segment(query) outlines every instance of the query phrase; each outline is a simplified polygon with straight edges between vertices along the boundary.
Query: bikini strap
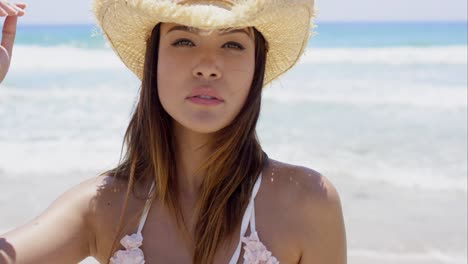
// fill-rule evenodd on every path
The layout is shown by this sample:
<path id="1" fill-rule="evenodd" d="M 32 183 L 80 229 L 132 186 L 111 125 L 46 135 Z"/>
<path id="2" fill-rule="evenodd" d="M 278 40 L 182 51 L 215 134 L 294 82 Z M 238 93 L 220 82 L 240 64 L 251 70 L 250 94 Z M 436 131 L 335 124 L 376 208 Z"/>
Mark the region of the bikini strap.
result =
<path id="1" fill-rule="evenodd" d="M 143 228 L 146 221 L 147 216 L 153 199 L 152 200 L 151 198 L 147 200 L 145 206 L 143 213 L 141 217 L 137 233 L 141 234 Z M 152 191 L 153 190 L 155 183 L 153 180 L 149 193 L 150 196 Z"/>
<path id="2" fill-rule="evenodd" d="M 250 220 L 250 233 L 252 233 L 256 232 L 255 215 L 255 204 L 254 200 L 258 192 L 261 182 L 262 178 L 262 174 L 260 174 L 257 180 L 256 185 L 254 188 L 254 191 L 252 199 L 251 197 L 252 210 Z"/>
<path id="3" fill-rule="evenodd" d="M 254 214 L 254 200 L 258 192 L 260 185 L 262 176 L 261 172 L 253 188 L 252 194 L 248 205 L 243 217 L 241 225 L 240 236 L 238 245 L 229 263 L 230 264 L 236 264 L 239 258 L 242 244 L 241 238 L 245 236 L 247 229 L 248 224 L 250 223 L 251 232 L 254 232 L 255 228 L 255 223 L 252 224 L 252 218 L 254 223 L 255 219 Z"/>

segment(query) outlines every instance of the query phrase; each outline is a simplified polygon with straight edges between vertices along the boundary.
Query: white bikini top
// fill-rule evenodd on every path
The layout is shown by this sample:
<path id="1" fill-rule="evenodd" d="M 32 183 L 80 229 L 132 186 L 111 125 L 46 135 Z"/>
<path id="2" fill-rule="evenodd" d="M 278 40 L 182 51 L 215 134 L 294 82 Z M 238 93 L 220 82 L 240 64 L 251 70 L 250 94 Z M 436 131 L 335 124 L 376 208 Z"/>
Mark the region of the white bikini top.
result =
<path id="1" fill-rule="evenodd" d="M 255 225 L 255 213 L 254 200 L 258 192 L 261 182 L 262 174 L 261 172 L 254 186 L 251 198 L 243 216 L 240 232 L 240 239 L 237 247 L 228 264 L 237 264 L 240 254 L 242 242 L 246 245 L 244 247 L 243 264 L 252 264 L 256 263 L 273 264 L 279 264 L 279 262 L 266 248 L 259 238 Z M 137 232 L 133 234 L 124 236 L 119 242 L 125 247 L 125 250 L 119 250 L 111 257 L 110 262 L 112 264 L 144 264 L 145 262 L 143 251 L 139 248 L 142 244 L 143 240 L 142 232 L 151 204 L 151 198 L 146 203 L 139 225 Z M 245 235 L 249 222 L 251 233 L 247 238 Z M 153 182 L 149 192 L 151 193 L 154 187 L 154 182 Z"/>

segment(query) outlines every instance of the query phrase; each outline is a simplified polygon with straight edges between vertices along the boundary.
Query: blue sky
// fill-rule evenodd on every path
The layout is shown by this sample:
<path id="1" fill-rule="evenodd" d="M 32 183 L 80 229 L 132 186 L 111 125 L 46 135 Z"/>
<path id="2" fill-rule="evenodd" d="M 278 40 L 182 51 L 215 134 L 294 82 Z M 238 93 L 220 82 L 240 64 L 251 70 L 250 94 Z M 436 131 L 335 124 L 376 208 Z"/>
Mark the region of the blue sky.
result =
<path id="1" fill-rule="evenodd" d="M 467 21 L 467 0 L 361 0 L 316 0 L 316 5 L 318 10 L 317 17 L 317 21 L 427 21 L 454 21 Z M 29 24 L 48 24 L 71 23 L 93 23 L 92 15 L 89 10 L 91 0 L 76 0 L 72 1 L 56 0 L 21 0 L 28 4 L 27 15 L 20 19 L 20 23 Z"/>

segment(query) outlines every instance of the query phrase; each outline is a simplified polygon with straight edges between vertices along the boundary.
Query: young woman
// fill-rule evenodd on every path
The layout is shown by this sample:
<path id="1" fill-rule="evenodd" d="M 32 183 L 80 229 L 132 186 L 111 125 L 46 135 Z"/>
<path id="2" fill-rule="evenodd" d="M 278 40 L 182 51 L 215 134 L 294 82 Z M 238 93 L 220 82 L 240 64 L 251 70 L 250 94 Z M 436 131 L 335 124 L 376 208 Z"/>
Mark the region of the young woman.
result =
<path id="1" fill-rule="evenodd" d="M 306 46 L 310 31 L 310 22 L 314 12 L 313 0 L 176 1 L 112 0 L 93 0 L 93 10 L 104 36 L 125 65 L 142 80 L 139 100 L 125 135 L 125 154 L 118 167 L 82 183 L 63 194 L 42 214 L 28 224 L 0 237 L 0 263 L 75 263 L 91 255 L 101 263 L 245 263 L 249 264 L 264 263 L 346 264 L 346 238 L 339 196 L 331 183 L 315 170 L 270 159 L 260 146 L 256 133 L 256 126 L 260 111 L 262 88 L 294 65 Z"/>

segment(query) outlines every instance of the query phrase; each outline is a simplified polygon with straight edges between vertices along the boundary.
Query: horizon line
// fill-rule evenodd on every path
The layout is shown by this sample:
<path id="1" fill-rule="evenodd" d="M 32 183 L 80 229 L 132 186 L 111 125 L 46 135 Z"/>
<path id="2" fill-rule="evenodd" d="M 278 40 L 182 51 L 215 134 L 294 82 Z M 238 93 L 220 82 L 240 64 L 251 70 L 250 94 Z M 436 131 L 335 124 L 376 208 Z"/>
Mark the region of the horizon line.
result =
<path id="1" fill-rule="evenodd" d="M 468 23 L 468 20 L 315 20 L 313 24 L 324 23 L 331 23 L 329 24 L 338 23 L 373 23 L 377 24 L 382 23 Z M 87 26 L 98 25 L 93 22 L 47 22 L 41 23 L 26 22 L 24 23 L 18 22 L 18 26 L 77 26 Z"/>

